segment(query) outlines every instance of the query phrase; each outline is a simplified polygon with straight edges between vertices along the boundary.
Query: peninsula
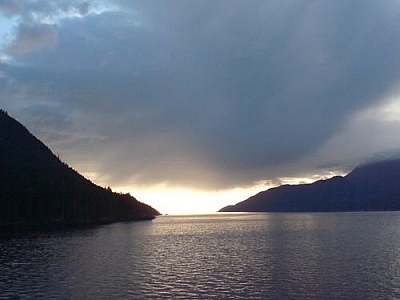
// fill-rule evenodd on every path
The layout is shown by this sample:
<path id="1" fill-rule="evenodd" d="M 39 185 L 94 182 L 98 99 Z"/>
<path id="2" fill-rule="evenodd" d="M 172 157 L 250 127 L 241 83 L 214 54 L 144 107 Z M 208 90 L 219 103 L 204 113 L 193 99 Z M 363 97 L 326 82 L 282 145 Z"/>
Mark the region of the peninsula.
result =
<path id="1" fill-rule="evenodd" d="M 140 202 L 129 194 L 113 193 L 110 188 L 103 188 L 95 184 L 81 175 L 53 154 L 49 148 L 34 136 L 21 124 L 13 118 L 4 110 L 0 110 L 0 229 L 14 228 L 32 229 L 30 228 L 55 227 L 86 226 L 124 221 L 149 220 L 160 214 L 157 210 L 145 204 Z"/>

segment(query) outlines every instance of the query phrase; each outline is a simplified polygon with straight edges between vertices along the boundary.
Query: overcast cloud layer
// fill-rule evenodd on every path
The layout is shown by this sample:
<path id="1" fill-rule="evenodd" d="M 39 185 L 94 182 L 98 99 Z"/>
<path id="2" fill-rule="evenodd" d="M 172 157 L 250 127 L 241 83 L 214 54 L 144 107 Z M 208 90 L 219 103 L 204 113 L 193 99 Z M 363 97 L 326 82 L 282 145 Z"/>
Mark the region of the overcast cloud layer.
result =
<path id="1" fill-rule="evenodd" d="M 0 62 L 0 106 L 16 117 L 75 168 L 111 185 L 143 186 L 157 184 L 204 189 L 226 189 L 277 180 L 282 177 L 297 177 L 324 174 L 350 167 L 374 153 L 400 148 L 400 112 L 397 99 L 400 79 L 400 2 L 387 0 L 283 1 L 188 0 L 162 1 L 15 1 L 0 1 L 2 31 Z"/>

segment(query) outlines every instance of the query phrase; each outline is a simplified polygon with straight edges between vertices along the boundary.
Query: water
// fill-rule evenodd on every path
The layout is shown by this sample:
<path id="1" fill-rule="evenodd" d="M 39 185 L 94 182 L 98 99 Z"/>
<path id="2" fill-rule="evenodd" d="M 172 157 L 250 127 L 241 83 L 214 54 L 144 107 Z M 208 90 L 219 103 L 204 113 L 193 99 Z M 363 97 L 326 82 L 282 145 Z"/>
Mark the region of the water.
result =
<path id="1" fill-rule="evenodd" d="M 260 214 L 221 214 L 202 216 L 163 216 L 151 221 L 113 224 L 92 229 L 8 237 L 0 238 L 0 299 L 400 299 L 400 213 L 375 212 L 371 213 Z"/>

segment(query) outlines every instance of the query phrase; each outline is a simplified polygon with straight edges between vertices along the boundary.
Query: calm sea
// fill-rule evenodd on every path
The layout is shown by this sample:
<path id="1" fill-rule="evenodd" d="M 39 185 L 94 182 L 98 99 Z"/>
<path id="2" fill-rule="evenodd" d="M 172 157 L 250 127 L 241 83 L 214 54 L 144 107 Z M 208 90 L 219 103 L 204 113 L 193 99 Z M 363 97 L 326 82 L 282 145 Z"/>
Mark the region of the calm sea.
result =
<path id="1" fill-rule="evenodd" d="M 400 299 L 400 213 L 375 212 L 371 213 L 325 213 L 303 214 L 268 213 L 262 214 L 222 214 L 195 216 L 162 216 L 152 221 L 113 224 L 92 229 L 8 237 L 0 238 L 0 299 L 364 299 Z"/>

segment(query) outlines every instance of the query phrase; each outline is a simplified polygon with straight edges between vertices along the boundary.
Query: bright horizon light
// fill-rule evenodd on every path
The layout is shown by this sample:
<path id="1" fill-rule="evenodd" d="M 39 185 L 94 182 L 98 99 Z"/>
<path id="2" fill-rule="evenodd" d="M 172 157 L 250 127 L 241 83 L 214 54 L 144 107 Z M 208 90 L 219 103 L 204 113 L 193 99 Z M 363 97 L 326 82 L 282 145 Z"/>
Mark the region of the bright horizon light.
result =
<path id="1" fill-rule="evenodd" d="M 161 185 L 150 187 L 110 186 L 114 192 L 129 193 L 139 201 L 149 205 L 156 209 L 163 215 L 178 215 L 211 214 L 215 213 L 222 208 L 228 205 L 233 205 L 246 199 L 258 193 L 277 186 L 286 184 L 293 185 L 311 183 L 321 179 L 327 179 L 326 176 L 314 175 L 308 178 L 304 177 L 300 178 L 294 177 L 286 177 L 280 179 L 280 184 L 275 185 L 264 183 L 257 184 L 251 187 L 243 188 L 236 188 L 218 191 L 204 191 L 187 188 L 177 188 Z M 90 179 L 95 183 L 101 186 L 107 186 L 107 184 L 100 184 L 96 178 L 97 173 L 82 173 L 86 177 Z M 341 173 L 333 174 L 329 177 L 339 175 L 345 175 Z"/>
<path id="2" fill-rule="evenodd" d="M 239 188 L 223 191 L 203 191 L 180 188 L 162 187 L 141 189 L 126 187 L 116 187 L 115 191 L 120 191 L 124 193 L 129 193 L 140 201 L 149 205 L 158 210 L 162 214 L 176 215 L 197 214 L 208 214 L 215 213 L 224 206 L 235 204 L 240 201 L 244 200 L 262 190 L 255 188 Z"/>

